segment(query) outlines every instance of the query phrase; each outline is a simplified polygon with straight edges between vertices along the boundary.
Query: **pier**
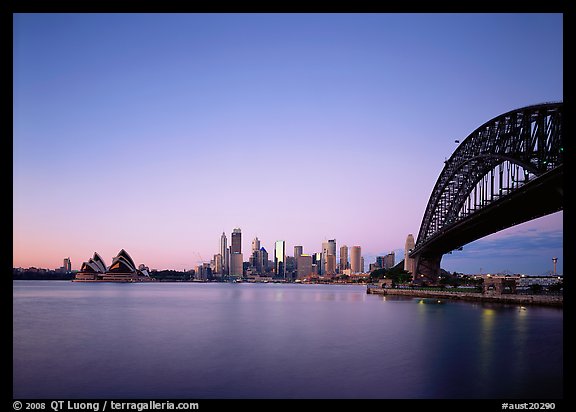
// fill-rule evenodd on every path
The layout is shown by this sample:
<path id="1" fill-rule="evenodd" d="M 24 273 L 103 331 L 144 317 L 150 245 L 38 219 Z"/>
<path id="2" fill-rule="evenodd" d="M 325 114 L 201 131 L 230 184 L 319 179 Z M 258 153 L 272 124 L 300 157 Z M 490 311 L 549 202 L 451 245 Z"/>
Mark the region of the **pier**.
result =
<path id="1" fill-rule="evenodd" d="M 563 295 L 538 295 L 532 294 L 528 295 L 512 294 L 489 294 L 477 292 L 443 291 L 415 289 L 406 289 L 380 288 L 369 285 L 367 288 L 367 294 L 391 295 L 413 297 L 475 301 L 485 303 L 499 303 L 523 305 L 541 305 L 548 306 L 563 307 Z"/>

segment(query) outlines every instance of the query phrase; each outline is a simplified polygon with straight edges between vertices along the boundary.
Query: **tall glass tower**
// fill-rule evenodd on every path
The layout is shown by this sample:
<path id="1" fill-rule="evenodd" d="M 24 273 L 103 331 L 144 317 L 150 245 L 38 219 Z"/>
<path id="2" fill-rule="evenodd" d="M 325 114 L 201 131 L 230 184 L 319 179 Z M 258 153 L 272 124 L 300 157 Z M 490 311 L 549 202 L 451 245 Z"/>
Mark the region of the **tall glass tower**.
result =
<path id="1" fill-rule="evenodd" d="M 286 262 L 285 245 L 285 241 L 281 240 L 277 240 L 275 244 L 274 254 L 275 266 L 275 272 L 277 277 L 286 278 Z"/>
<path id="2" fill-rule="evenodd" d="M 229 252 L 227 244 L 227 238 L 224 232 L 223 232 L 221 236 L 220 243 L 220 253 L 222 261 L 221 263 L 222 273 L 223 275 L 227 275 L 229 272 Z"/>
<path id="3" fill-rule="evenodd" d="M 241 230 L 240 228 L 234 228 L 231 237 L 231 253 L 242 253 Z"/>

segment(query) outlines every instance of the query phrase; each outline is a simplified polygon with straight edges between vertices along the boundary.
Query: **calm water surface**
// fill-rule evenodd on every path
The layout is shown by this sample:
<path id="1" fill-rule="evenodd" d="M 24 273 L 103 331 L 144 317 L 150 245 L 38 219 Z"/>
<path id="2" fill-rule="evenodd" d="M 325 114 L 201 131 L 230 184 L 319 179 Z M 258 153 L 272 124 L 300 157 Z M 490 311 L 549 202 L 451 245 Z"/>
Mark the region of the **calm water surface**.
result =
<path id="1" fill-rule="evenodd" d="M 15 398 L 433 398 L 494 398 L 549 399 L 562 397 L 563 310 L 553 308 L 488 305 L 414 298 L 385 298 L 366 294 L 363 286 L 252 284 L 204 284 L 192 283 L 92 284 L 55 281 L 13 281 L 13 394 Z"/>

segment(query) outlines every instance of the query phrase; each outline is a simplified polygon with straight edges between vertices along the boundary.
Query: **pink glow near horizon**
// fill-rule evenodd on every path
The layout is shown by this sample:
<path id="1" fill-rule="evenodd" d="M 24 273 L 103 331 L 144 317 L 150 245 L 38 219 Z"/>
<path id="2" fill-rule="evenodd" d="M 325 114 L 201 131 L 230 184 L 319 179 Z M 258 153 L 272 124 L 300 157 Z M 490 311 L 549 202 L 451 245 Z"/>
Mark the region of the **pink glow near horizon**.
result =
<path id="1" fill-rule="evenodd" d="M 357 14 L 307 15 L 174 15 L 18 14 L 14 15 L 13 266 L 57 268 L 69 256 L 75 270 L 96 251 L 109 263 L 123 247 L 136 261 L 158 269 L 189 269 L 218 253 L 220 233 L 242 228 L 244 260 L 248 260 L 251 239 L 258 236 L 271 255 L 275 240 L 286 240 L 289 256 L 295 245 L 302 245 L 306 254 L 321 251 L 322 240 L 335 238 L 338 245 L 361 245 L 367 269 L 371 256 L 403 249 L 407 233 L 417 234 L 431 190 L 444 164 L 455 148 L 454 139 L 461 140 L 486 120 L 512 109 L 544 101 L 563 100 L 562 14 L 506 15 L 367 15 Z M 528 224 L 562 234 L 562 213 Z M 510 267 L 522 270 L 526 259 L 510 256 Z M 551 250 L 539 254 L 544 271 Z M 463 259 L 457 263 L 464 272 L 468 266 Z M 563 252 L 556 240 L 554 253 Z M 542 55 L 533 60 L 534 48 Z"/>

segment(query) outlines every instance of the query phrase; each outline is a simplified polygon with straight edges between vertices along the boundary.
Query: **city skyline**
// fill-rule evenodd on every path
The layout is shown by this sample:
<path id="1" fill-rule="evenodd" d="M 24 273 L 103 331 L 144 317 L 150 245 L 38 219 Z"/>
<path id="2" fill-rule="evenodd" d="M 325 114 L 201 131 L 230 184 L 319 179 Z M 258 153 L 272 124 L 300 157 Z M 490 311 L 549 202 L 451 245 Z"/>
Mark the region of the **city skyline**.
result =
<path id="1" fill-rule="evenodd" d="M 376 14 L 216 15 L 14 14 L 13 263 L 15 267 L 59 267 L 67 256 L 76 270 L 86 255 L 98 250 L 108 258 L 124 247 L 155 269 L 189 269 L 219 253 L 218 233 L 226 232 L 232 245 L 232 228 L 242 228 L 244 261 L 248 261 L 249 242 L 257 236 L 272 257 L 276 240 L 284 239 L 286 251 L 302 245 L 304 254 L 320 253 L 323 240 L 336 239 L 339 245 L 361 245 L 366 267 L 377 257 L 395 250 L 397 262 L 403 254 L 407 234 L 418 232 L 428 198 L 446 159 L 466 136 L 484 122 L 505 111 L 535 103 L 563 100 L 562 14 Z M 443 269 L 468 273 L 507 271 L 540 275 L 552 268 L 552 257 L 558 257 L 557 271 L 563 273 L 563 215 L 562 211 L 475 241 L 441 260 Z"/>

